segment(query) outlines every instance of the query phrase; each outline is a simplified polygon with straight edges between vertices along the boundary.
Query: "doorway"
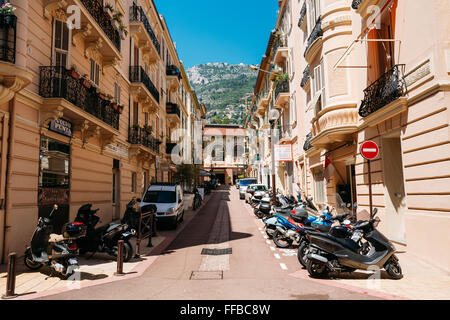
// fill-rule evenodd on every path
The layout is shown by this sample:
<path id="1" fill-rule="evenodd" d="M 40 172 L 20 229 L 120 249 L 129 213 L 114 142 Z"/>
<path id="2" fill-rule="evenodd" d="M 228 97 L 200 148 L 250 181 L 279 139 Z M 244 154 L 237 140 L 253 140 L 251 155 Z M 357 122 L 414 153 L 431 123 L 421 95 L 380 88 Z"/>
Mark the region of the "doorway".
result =
<path id="1" fill-rule="evenodd" d="M 402 244 L 406 244 L 405 215 L 407 208 L 404 181 L 401 144 L 400 130 L 382 138 L 383 173 L 384 173 L 386 209 L 386 235 L 392 240 Z"/>
<path id="2" fill-rule="evenodd" d="M 121 219 L 120 218 L 120 161 L 115 159 L 113 161 L 112 183 L 112 196 L 113 216 L 113 220 Z"/>

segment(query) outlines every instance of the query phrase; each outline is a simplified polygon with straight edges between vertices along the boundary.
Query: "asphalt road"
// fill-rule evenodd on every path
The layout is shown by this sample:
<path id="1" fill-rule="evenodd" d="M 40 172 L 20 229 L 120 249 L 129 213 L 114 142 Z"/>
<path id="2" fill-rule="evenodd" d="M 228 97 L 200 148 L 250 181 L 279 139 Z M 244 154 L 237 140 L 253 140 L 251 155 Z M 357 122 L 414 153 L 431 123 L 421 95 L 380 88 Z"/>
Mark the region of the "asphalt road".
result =
<path id="1" fill-rule="evenodd" d="M 208 203 L 199 210 L 197 214 L 141 277 L 118 281 L 67 292 L 57 295 L 41 298 L 47 300 L 87 300 L 91 299 L 110 300 L 242 300 L 326 300 L 330 299 L 345 300 L 378 299 L 377 297 L 309 280 L 306 269 L 302 271 L 305 277 L 294 277 L 293 272 L 298 274 L 301 269 L 296 256 L 296 249 L 281 250 L 275 247 L 272 241 L 265 239 L 262 230 L 262 222 L 254 216 L 249 205 L 239 198 L 237 188 L 215 190 Z M 202 255 L 202 249 L 212 249 L 231 250 L 231 254 L 217 255 Z"/>

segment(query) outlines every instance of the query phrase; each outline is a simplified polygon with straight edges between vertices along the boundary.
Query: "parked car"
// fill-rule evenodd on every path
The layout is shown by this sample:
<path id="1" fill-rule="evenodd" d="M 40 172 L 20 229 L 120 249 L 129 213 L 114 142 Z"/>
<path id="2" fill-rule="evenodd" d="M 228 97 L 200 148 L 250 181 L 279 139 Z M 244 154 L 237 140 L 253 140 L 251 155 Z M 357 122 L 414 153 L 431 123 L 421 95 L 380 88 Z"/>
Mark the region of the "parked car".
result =
<path id="1" fill-rule="evenodd" d="M 240 199 L 245 199 L 245 194 L 248 186 L 252 185 L 250 184 L 255 184 L 257 183 L 257 179 L 255 178 L 247 178 L 243 179 L 240 179 L 240 183 L 239 192 Z"/>
<path id="2" fill-rule="evenodd" d="M 184 204 L 182 187 L 178 184 L 172 183 L 154 183 L 146 191 L 140 204 L 140 207 L 146 206 L 152 204 L 157 207 L 156 218 L 158 224 L 163 223 L 169 223 L 173 229 L 177 228 L 178 223 L 183 222 L 184 216 Z"/>
<path id="3" fill-rule="evenodd" d="M 247 203 L 251 203 L 251 201 L 252 197 L 256 191 L 266 191 L 268 190 L 266 186 L 263 184 L 253 184 L 249 186 L 248 186 L 247 190 L 245 194 L 245 202 Z"/>

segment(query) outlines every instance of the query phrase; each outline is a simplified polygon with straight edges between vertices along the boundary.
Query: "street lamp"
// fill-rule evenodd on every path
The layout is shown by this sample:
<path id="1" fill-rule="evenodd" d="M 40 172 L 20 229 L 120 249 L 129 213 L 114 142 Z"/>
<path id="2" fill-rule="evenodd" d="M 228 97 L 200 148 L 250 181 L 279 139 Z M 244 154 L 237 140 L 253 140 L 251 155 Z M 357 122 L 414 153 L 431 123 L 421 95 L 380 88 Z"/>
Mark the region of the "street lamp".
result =
<path id="1" fill-rule="evenodd" d="M 275 171 L 275 156 L 274 139 L 274 135 L 273 135 L 275 123 L 279 119 L 280 115 L 279 111 L 276 109 L 271 109 L 268 113 L 268 119 L 270 124 L 271 146 L 272 178 L 272 200 L 274 207 L 276 204 L 276 190 Z"/>

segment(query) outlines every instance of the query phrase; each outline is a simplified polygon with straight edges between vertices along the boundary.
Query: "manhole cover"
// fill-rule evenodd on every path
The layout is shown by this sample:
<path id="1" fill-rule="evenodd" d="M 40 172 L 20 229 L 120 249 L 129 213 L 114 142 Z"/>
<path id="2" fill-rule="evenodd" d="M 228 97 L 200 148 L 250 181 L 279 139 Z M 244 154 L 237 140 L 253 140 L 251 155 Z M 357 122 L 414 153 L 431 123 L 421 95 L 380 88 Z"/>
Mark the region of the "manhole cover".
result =
<path id="1" fill-rule="evenodd" d="M 232 248 L 222 249 L 209 249 L 203 248 L 201 254 L 204 255 L 225 255 L 232 254 Z"/>
<path id="2" fill-rule="evenodd" d="M 223 278 L 223 271 L 194 271 L 191 273 L 190 280 L 222 280 Z"/>

